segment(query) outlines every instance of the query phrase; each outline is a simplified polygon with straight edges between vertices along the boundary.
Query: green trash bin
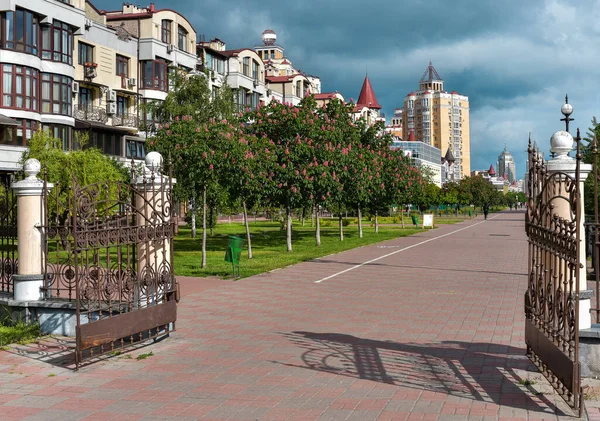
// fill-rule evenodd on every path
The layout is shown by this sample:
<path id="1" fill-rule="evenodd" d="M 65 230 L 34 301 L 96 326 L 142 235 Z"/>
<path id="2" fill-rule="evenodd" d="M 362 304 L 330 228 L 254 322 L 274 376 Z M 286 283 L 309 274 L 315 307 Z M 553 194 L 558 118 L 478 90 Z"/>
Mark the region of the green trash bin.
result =
<path id="1" fill-rule="evenodd" d="M 413 215 L 411 216 L 413 225 L 418 226 L 419 220 L 418 222 L 418 217 L 417 215 Z"/>
<path id="2" fill-rule="evenodd" d="M 229 240 L 225 256 L 225 261 L 231 263 L 233 271 L 234 278 L 240 278 L 240 260 L 243 240 L 239 237 L 235 236 L 229 236 Z"/>
<path id="3" fill-rule="evenodd" d="M 473 211 L 471 210 L 469 210 L 469 217 L 472 217 L 473 213 Z"/>

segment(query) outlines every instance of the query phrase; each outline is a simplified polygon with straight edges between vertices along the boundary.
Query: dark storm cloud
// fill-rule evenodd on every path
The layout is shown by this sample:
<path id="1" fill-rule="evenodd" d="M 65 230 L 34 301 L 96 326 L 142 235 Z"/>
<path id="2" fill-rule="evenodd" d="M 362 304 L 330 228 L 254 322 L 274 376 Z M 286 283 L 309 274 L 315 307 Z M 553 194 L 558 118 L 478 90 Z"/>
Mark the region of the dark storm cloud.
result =
<path id="1" fill-rule="evenodd" d="M 156 0 L 156 8 L 171 8 L 182 12 L 193 24 L 198 34 L 219 38 L 227 42 L 228 48 L 250 47 L 260 43 L 260 34 L 266 27 L 277 31 L 278 40 L 295 66 L 307 73 L 321 76 L 324 91 L 338 90 L 347 98 L 357 98 L 367 69 L 378 99 L 388 116 L 402 104 L 404 96 L 418 87 L 418 82 L 430 59 L 444 80 L 447 91 L 455 90 L 470 97 L 471 109 L 472 169 L 484 169 L 495 163 L 505 143 L 514 152 L 519 177 L 524 171 L 526 141 L 529 131 L 545 146 L 554 131 L 561 128 L 558 111 L 565 92 L 571 95 L 578 124 L 584 129 L 593 115 L 600 115 L 598 85 L 595 69 L 600 68 L 600 59 L 590 49 L 600 41 L 600 11 L 595 0 L 549 0 L 529 2 L 518 0 L 467 0 L 459 1 L 437 0 L 386 1 L 322 0 L 208 0 L 202 1 L 180 0 Z M 120 2 L 98 3 L 98 7 L 107 9 L 120 6 Z"/>

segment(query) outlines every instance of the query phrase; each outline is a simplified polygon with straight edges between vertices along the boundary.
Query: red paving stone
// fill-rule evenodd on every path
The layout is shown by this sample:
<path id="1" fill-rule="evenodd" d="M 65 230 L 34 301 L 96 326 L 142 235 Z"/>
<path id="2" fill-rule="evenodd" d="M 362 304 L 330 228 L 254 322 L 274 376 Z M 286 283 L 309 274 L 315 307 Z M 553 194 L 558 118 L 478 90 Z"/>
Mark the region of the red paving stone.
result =
<path id="1" fill-rule="evenodd" d="M 0 352 L 0 419 L 173 420 L 543 420 L 573 419 L 570 413 L 524 356 L 523 294 L 526 286 L 526 243 L 523 213 L 504 212 L 484 222 L 481 218 L 330 256 L 236 282 L 213 279 L 180 278 L 182 293 L 176 332 L 168 339 L 131 352 L 133 358 L 118 356 L 84 367 L 78 372 L 63 368 L 65 346 L 56 348 L 55 366 L 38 360 L 54 360 L 33 350 Z M 318 283 L 314 282 L 376 258 L 381 259 Z M 536 380 L 535 389 L 519 385 L 525 377 Z M 135 356 L 152 350 L 154 356 L 137 362 Z M 402 249 L 436 237 L 420 246 Z"/>

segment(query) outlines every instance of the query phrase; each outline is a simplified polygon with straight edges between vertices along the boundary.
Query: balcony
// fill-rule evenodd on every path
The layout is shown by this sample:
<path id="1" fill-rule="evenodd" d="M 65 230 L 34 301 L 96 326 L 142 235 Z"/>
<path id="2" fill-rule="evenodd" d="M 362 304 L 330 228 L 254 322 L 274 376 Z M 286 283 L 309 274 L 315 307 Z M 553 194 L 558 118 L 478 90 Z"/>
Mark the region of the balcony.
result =
<path id="1" fill-rule="evenodd" d="M 108 120 L 108 116 L 104 107 L 98 107 L 83 105 L 79 105 L 75 107 L 74 114 L 74 118 L 81 120 L 106 124 Z"/>
<path id="2" fill-rule="evenodd" d="M 113 118 L 113 125 L 116 126 L 138 128 L 138 120 L 137 116 L 133 115 L 128 115 L 122 116 L 114 115 Z"/>

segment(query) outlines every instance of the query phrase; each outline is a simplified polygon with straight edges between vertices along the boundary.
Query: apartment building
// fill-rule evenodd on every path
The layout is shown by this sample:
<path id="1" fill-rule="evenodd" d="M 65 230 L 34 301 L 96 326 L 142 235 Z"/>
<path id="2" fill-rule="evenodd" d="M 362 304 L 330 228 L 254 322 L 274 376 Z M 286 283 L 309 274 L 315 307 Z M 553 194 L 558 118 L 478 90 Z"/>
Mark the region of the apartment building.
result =
<path id="1" fill-rule="evenodd" d="M 72 136 L 75 120 L 72 114 L 73 92 L 72 88 L 75 75 L 73 48 L 75 35 L 84 30 L 85 22 L 85 4 L 83 0 L 70 0 L 63 2 L 55 0 L 16 0 L 9 2 L 3 2 L 0 8 L 0 30 L 2 34 L 0 41 L 0 76 L 2 80 L 0 91 L 2 100 L 0 110 L 0 172 L 12 172 L 18 169 L 18 162 L 36 128 L 43 127 L 53 130 L 64 143 Z"/>
<path id="2" fill-rule="evenodd" d="M 73 84 L 73 115 L 75 119 L 75 129 L 89 133 L 89 144 L 98 148 L 108 155 L 119 158 L 128 159 L 135 158 L 140 159 L 144 157 L 144 139 L 138 136 L 139 122 L 139 92 L 138 81 L 139 63 L 137 59 L 139 40 L 122 27 L 108 27 L 106 15 L 98 10 L 91 2 L 86 1 L 86 13 L 85 30 L 75 38 L 74 52 L 75 80 Z M 79 145 L 74 144 L 74 139 L 66 139 L 63 144 L 65 150 L 77 149 Z M 56 137 L 57 133 L 51 133 Z"/>
<path id="3" fill-rule="evenodd" d="M 419 90 L 408 94 L 404 99 L 402 122 L 403 139 L 420 141 L 436 147 L 441 150 L 444 155 L 449 149 L 456 161 L 452 167 L 455 179 L 460 179 L 470 174 L 470 141 L 469 98 L 454 91 L 449 93 L 444 90 L 444 82 L 430 62 L 419 82 Z"/>
<path id="4" fill-rule="evenodd" d="M 402 118 L 403 108 L 396 108 L 394 111 L 394 115 L 392 116 L 390 124 L 386 124 L 385 128 L 385 132 L 390 134 L 395 137 L 402 139 L 403 134 L 402 131 Z"/>
<path id="5" fill-rule="evenodd" d="M 266 88 L 269 93 L 267 96 L 270 100 L 277 100 L 290 103 L 294 105 L 298 104 L 304 96 L 309 93 L 314 94 L 321 94 L 321 81 L 319 77 L 312 75 L 308 75 L 293 66 L 291 61 L 286 57 L 284 48 L 276 43 L 277 37 L 276 33 L 272 29 L 268 29 L 263 32 L 261 36 L 263 43 L 262 45 L 257 45 L 254 49 L 263 62 L 265 67 L 265 74 Z"/>
<path id="6" fill-rule="evenodd" d="M 11 172 L 18 168 L 19 159 L 34 131 L 42 128 L 61 140 L 65 150 L 78 149 L 75 132 L 88 132 L 90 144 L 99 148 L 107 154 L 126 161 L 145 158 L 145 133 L 153 124 L 153 118 L 142 111 L 144 103 L 164 100 L 169 90 L 169 73 L 174 67 L 190 73 L 197 69 L 196 42 L 196 31 L 183 15 L 169 9 L 156 10 L 153 4 L 144 9 L 125 3 L 119 11 L 103 11 L 87 0 L 36 0 L 27 2 L 16 0 L 0 11 L 0 29 L 4 35 L 0 43 L 0 68 L 2 103 L 0 110 L 0 171 Z"/>

